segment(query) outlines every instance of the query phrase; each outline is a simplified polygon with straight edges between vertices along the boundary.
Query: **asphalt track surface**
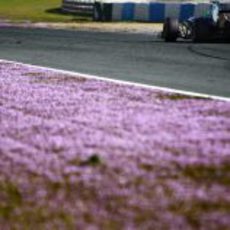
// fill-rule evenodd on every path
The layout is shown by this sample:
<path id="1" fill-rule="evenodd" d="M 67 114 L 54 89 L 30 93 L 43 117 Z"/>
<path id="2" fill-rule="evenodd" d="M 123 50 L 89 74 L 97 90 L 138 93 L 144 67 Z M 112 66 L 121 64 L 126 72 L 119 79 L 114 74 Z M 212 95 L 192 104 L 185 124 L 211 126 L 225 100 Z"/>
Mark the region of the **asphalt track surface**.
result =
<path id="1" fill-rule="evenodd" d="M 96 75 L 114 79 L 129 81 L 139 83 L 182 90 L 218 96 L 230 97 L 230 44 L 215 43 L 205 44 L 194 44 L 190 42 L 165 43 L 160 39 L 150 35 L 139 34 L 92 32 L 39 29 L 32 29 L 10 28 L 2 27 L 0 30 L 0 58 L 38 65 Z"/>

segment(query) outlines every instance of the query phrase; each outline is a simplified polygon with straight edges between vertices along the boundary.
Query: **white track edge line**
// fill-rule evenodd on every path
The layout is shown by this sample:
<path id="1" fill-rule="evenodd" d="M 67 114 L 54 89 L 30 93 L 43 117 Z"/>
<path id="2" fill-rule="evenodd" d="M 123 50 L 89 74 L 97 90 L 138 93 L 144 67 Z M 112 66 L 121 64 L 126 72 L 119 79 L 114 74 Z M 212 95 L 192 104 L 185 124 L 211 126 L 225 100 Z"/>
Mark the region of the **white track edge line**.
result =
<path id="1" fill-rule="evenodd" d="M 138 87 L 149 89 L 151 89 L 160 90 L 172 93 L 176 93 L 195 97 L 200 97 L 209 99 L 220 100 L 230 102 L 230 98 L 212 95 L 199 93 L 189 91 L 179 90 L 171 88 L 165 87 L 155 86 L 139 83 L 132 82 L 107 78 L 106 77 L 88 74 L 80 73 L 81 72 L 70 71 L 66 70 L 47 67 L 31 64 L 15 61 L 4 59 L 0 59 L 0 62 L 6 62 L 14 64 L 24 65 L 30 67 L 36 68 L 38 69 L 51 71 L 65 74 L 73 76 L 82 77 L 89 79 L 100 80 L 114 83 L 119 84 Z"/>

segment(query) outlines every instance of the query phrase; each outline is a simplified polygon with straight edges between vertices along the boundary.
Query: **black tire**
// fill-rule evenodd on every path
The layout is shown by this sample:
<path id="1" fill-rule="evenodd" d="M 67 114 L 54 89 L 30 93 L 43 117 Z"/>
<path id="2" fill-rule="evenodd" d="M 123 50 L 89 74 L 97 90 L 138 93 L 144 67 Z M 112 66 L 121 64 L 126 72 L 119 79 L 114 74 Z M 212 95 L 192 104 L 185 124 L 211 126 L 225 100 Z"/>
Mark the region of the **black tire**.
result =
<path id="1" fill-rule="evenodd" d="M 172 18 L 166 18 L 165 23 L 164 21 L 163 32 L 162 36 L 166 42 L 175 42 L 177 39 L 179 35 L 179 24 L 178 19 Z"/>
<path id="2" fill-rule="evenodd" d="M 204 42 L 209 40 L 211 36 L 209 35 L 211 35 L 210 30 L 210 25 L 206 22 L 208 21 L 202 20 L 197 20 L 194 22 L 192 34 L 192 38 L 193 42 Z"/>
<path id="3" fill-rule="evenodd" d="M 225 34 L 226 40 L 229 44 L 230 42 L 230 20 L 228 20 L 227 22 L 226 20 L 225 27 Z"/>

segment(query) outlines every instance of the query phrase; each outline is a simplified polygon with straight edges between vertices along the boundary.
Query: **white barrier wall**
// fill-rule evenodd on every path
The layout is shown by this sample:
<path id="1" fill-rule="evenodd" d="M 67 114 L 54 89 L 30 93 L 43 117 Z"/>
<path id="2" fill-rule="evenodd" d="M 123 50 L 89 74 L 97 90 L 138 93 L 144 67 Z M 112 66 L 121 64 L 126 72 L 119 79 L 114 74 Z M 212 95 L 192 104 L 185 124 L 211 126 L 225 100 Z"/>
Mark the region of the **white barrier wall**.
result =
<path id="1" fill-rule="evenodd" d="M 175 2 L 168 0 L 157 0 L 153 1 L 145 0 L 111 0 L 96 0 L 96 2 L 93 0 L 63 0 L 62 9 L 67 12 L 76 13 L 88 13 L 93 15 L 94 20 L 103 21 L 132 21 L 155 22 L 162 22 L 168 17 L 172 17 L 177 18 L 182 21 L 194 16 L 197 17 L 207 15 L 211 9 L 211 5 L 208 0 L 206 1 L 200 0 L 193 1 L 189 1 L 179 0 Z M 230 0 L 222 0 L 222 6 L 230 9 Z"/>

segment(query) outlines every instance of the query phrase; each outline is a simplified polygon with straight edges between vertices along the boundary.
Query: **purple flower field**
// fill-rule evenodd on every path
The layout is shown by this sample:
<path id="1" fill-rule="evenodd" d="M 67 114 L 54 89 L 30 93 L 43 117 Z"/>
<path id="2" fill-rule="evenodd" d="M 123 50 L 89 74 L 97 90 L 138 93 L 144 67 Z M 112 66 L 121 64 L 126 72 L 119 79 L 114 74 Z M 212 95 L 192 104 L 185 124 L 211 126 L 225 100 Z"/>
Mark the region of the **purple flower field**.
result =
<path id="1" fill-rule="evenodd" d="M 0 61 L 0 226 L 0 230 L 23 229 L 35 229 L 106 230 L 135 229 L 150 230 L 171 229 L 196 229 L 219 230 L 230 229 L 230 102 L 188 96 L 156 90 L 83 78 L 49 70 L 45 71 L 36 67 Z"/>

